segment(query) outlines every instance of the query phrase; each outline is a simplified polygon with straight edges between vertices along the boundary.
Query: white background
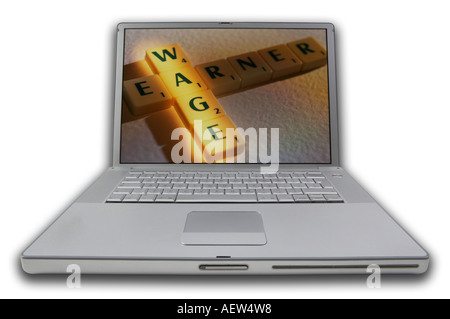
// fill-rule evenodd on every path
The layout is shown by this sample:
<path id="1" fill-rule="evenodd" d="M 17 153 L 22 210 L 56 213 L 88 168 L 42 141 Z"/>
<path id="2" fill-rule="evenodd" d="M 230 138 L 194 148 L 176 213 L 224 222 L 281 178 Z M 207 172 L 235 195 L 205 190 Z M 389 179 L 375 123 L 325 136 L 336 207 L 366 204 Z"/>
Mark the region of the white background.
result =
<path id="1" fill-rule="evenodd" d="M 0 91 L 1 95 L 0 158 L 3 175 L 1 183 L 0 259 L 0 297 L 90 297 L 225 298 L 400 297 L 449 297 L 450 261 L 448 245 L 450 241 L 449 179 L 450 75 L 450 43 L 447 30 L 448 11 L 443 1 L 278 1 L 274 2 L 216 1 L 147 1 L 3 1 L 0 7 Z M 20 252 L 95 179 L 110 162 L 115 40 L 115 25 L 122 21 L 218 21 L 309 21 L 332 22 L 336 28 L 342 155 L 344 166 L 432 255 L 432 264 L 428 274 L 418 277 L 382 277 L 382 290 L 366 289 L 365 277 L 255 277 L 249 278 L 124 276 L 84 277 L 81 290 L 67 290 L 64 276 L 33 277 L 22 273 L 19 262 Z"/>

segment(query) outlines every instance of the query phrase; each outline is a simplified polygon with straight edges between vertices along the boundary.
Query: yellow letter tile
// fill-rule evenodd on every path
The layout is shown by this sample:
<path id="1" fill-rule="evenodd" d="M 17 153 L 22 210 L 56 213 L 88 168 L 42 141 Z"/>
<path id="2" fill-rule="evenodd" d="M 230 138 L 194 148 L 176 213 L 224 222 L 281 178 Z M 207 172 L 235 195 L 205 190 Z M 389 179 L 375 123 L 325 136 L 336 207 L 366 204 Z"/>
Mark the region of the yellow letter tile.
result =
<path id="1" fill-rule="evenodd" d="M 321 67 L 327 63 L 327 54 L 325 49 L 312 37 L 308 37 L 300 40 L 288 43 L 287 46 L 292 50 L 294 54 L 298 56 L 303 63 L 302 71 L 300 72 L 305 72 L 313 69 Z"/>
<path id="2" fill-rule="evenodd" d="M 239 89 L 241 84 L 241 79 L 234 69 L 233 69 L 226 59 L 223 59 L 199 65 L 198 64 L 195 68 L 202 78 L 206 84 L 209 89 L 217 96 L 225 94 Z"/>
<path id="3" fill-rule="evenodd" d="M 245 141 L 238 132 L 235 133 L 236 137 L 234 135 L 228 136 L 232 139 L 227 138 L 227 129 L 235 130 L 236 128 L 231 119 L 226 116 L 222 116 L 222 117 L 207 121 L 199 122 L 201 121 L 196 121 L 194 125 L 194 135 L 196 140 L 202 139 L 202 145 L 204 160 L 209 163 L 217 161 L 218 162 L 223 161 L 223 159 L 227 157 L 227 154 L 236 153 L 237 149 L 245 145 Z"/>
<path id="4" fill-rule="evenodd" d="M 173 44 L 165 46 L 153 49 L 146 50 L 146 60 L 155 73 L 160 73 L 166 71 L 180 68 L 184 67 L 191 66 L 191 62 L 189 60 L 187 56 L 182 49 L 178 44 Z"/>
<path id="5" fill-rule="evenodd" d="M 272 76 L 272 70 L 264 60 L 255 51 L 227 58 L 229 62 L 239 75 L 242 80 L 242 88 L 269 81 Z"/>
<path id="6" fill-rule="evenodd" d="M 200 120 L 205 121 L 214 119 L 225 115 L 225 112 L 214 95 L 210 90 L 206 90 L 198 92 L 192 94 L 186 95 L 176 98 L 175 103 L 177 111 L 186 124 L 190 128 L 194 128 L 194 120 Z"/>
<path id="7" fill-rule="evenodd" d="M 272 79 L 277 79 L 282 77 L 299 73 L 302 67 L 302 63 L 300 59 L 291 52 L 286 45 L 279 45 L 267 48 L 257 51 L 262 57 L 269 65 L 273 72 Z"/>
<path id="8" fill-rule="evenodd" d="M 161 77 L 168 89 L 174 98 L 184 95 L 204 90 L 208 89 L 207 88 L 203 81 L 193 67 L 188 67 L 164 72 L 160 74 Z"/>
<path id="9" fill-rule="evenodd" d="M 162 81 L 158 75 L 150 75 L 152 76 L 143 77 L 126 81 L 124 83 L 123 95 L 132 114 L 137 115 L 141 115 L 162 110 L 163 109 L 168 108 L 172 105 L 173 99 L 171 95 L 164 85 Z"/>
<path id="10" fill-rule="evenodd" d="M 124 64 L 123 75 L 123 81 L 125 81 L 136 78 L 148 76 L 154 74 L 147 63 L 143 60 L 135 62 L 125 65 Z"/>

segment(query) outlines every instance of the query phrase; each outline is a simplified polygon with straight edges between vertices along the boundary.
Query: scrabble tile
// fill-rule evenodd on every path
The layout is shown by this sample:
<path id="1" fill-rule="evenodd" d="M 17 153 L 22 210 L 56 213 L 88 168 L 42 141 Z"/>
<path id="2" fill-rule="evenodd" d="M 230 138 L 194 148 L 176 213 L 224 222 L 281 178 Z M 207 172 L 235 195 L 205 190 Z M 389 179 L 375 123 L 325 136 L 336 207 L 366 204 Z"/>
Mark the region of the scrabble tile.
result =
<path id="1" fill-rule="evenodd" d="M 167 71 L 184 67 L 191 66 L 191 62 L 189 60 L 187 56 L 182 49 L 178 44 L 169 45 L 147 50 L 146 53 L 146 60 L 149 65 L 155 73 L 161 73 Z"/>
<path id="2" fill-rule="evenodd" d="M 302 61 L 288 49 L 287 45 L 278 45 L 267 48 L 258 51 L 262 58 L 268 63 L 270 67 L 273 71 L 272 79 L 276 79 L 290 75 L 293 75 L 299 73 L 302 67 Z"/>
<path id="3" fill-rule="evenodd" d="M 123 81 L 131 80 L 131 79 L 143 77 L 152 75 L 154 74 L 149 66 L 144 59 L 130 64 L 124 65 L 123 74 Z"/>
<path id="4" fill-rule="evenodd" d="M 291 50 L 303 63 L 302 72 L 309 71 L 327 64 L 327 54 L 325 49 L 312 37 L 308 37 L 300 40 L 288 43 L 287 45 Z"/>
<path id="5" fill-rule="evenodd" d="M 272 75 L 272 71 L 268 64 L 264 61 L 260 55 L 255 52 L 249 52 L 247 53 L 231 57 L 227 59 L 232 66 L 236 71 L 241 78 L 242 82 L 241 86 L 242 88 L 262 83 L 267 82 L 271 79 Z"/>
<path id="6" fill-rule="evenodd" d="M 166 86 L 171 93 L 173 97 L 177 97 L 200 91 L 208 89 L 207 87 L 201 78 L 198 74 L 193 67 L 186 67 L 184 68 L 178 69 L 164 72 L 160 74 L 161 77 Z"/>
<path id="7" fill-rule="evenodd" d="M 237 131 L 235 136 L 227 136 L 227 128 L 237 129 L 229 117 L 223 115 L 222 117 L 207 121 L 203 121 L 200 126 L 198 120 L 194 125 L 194 137 L 196 141 L 202 140 L 202 145 L 204 160 L 209 163 L 216 161 L 220 162 L 227 156 L 227 152 L 231 152 L 236 153 L 238 149 L 242 149 L 245 145 L 245 141 Z"/>
<path id="8" fill-rule="evenodd" d="M 212 91 L 208 90 L 202 91 L 187 95 L 184 95 L 175 99 L 175 103 L 176 109 L 180 116 L 189 128 L 193 128 L 195 120 L 199 120 L 206 121 L 214 119 L 225 115 L 225 112 L 221 106 L 219 102 L 214 95 Z"/>
<path id="9" fill-rule="evenodd" d="M 211 62 L 198 65 L 195 68 L 204 81 L 208 88 L 217 96 L 219 96 L 239 89 L 241 85 L 241 79 L 237 73 L 232 67 L 226 59 L 222 59 Z"/>
<path id="10" fill-rule="evenodd" d="M 143 77 L 126 81 L 124 83 L 123 95 L 132 114 L 137 116 L 162 110 L 162 109 L 169 108 L 172 104 L 173 100 L 172 96 L 166 88 L 161 79 L 158 75 L 150 75 L 152 76 Z"/>

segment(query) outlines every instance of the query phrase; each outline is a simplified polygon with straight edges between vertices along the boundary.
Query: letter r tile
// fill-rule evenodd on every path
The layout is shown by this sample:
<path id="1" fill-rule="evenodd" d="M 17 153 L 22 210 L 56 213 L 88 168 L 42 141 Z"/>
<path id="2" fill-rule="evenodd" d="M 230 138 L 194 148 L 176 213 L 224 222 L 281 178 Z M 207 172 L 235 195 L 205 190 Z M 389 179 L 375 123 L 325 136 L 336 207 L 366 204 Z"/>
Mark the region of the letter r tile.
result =
<path id="1" fill-rule="evenodd" d="M 303 63 L 302 72 L 309 71 L 322 66 L 327 63 L 327 53 L 325 49 L 312 37 L 308 37 L 300 40 L 288 43 L 287 45 L 292 51 Z"/>
<path id="2" fill-rule="evenodd" d="M 222 59 L 211 62 L 198 65 L 195 68 L 202 78 L 210 90 L 217 96 L 219 96 L 239 89 L 241 85 L 241 79 L 237 73 L 226 59 Z"/>

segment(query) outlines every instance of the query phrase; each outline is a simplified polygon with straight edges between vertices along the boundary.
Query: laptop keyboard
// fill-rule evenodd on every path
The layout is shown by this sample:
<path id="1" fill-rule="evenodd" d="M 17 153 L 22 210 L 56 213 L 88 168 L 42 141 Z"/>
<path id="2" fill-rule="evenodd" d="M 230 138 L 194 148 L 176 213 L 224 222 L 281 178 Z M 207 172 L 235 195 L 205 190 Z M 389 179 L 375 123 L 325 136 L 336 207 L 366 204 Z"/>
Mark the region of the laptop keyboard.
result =
<path id="1" fill-rule="evenodd" d="M 181 203 L 234 202 L 273 203 L 277 202 L 296 203 L 337 203 L 344 201 L 332 185 L 321 172 L 316 171 L 300 172 L 280 172 L 272 174 L 262 174 L 254 172 L 170 172 L 130 171 L 108 198 L 106 202 L 111 203 Z"/>

